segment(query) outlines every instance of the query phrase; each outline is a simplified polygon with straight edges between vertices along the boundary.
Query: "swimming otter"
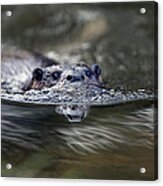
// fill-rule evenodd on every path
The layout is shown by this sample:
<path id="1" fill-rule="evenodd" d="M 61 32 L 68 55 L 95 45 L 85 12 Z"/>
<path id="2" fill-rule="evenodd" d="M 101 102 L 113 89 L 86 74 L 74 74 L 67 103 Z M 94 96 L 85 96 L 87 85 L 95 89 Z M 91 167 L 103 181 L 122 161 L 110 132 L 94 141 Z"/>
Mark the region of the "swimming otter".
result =
<path id="1" fill-rule="evenodd" d="M 96 64 L 94 64 L 91 68 L 85 64 L 60 64 L 56 64 L 49 67 L 41 68 L 35 68 L 32 73 L 32 78 L 29 80 L 27 82 L 23 88 L 23 90 L 37 89 L 39 90 L 45 87 L 49 88 L 50 87 L 54 86 L 59 89 L 60 88 L 66 85 L 73 86 L 73 87 L 80 86 L 83 84 L 93 85 L 97 85 L 98 86 L 102 85 L 101 76 L 101 68 Z"/>
<path id="2" fill-rule="evenodd" d="M 56 113 L 64 114 L 71 122 L 75 121 L 76 122 L 84 119 L 87 115 L 90 106 L 94 105 L 98 106 L 109 105 L 114 105 L 140 100 L 153 99 L 154 97 L 153 92 L 147 92 L 143 90 L 133 91 L 134 92 L 127 91 L 123 91 L 119 89 L 114 89 L 105 87 L 101 79 L 101 69 L 99 65 L 95 64 L 91 67 L 79 61 L 75 64 L 60 63 L 52 59 L 47 58 L 40 54 L 36 53 L 32 54 L 27 52 L 22 52 L 14 50 L 8 54 L 6 49 L 2 56 L 1 75 L 1 97 L 3 101 L 11 101 L 23 103 L 27 103 L 49 105 L 56 105 Z"/>

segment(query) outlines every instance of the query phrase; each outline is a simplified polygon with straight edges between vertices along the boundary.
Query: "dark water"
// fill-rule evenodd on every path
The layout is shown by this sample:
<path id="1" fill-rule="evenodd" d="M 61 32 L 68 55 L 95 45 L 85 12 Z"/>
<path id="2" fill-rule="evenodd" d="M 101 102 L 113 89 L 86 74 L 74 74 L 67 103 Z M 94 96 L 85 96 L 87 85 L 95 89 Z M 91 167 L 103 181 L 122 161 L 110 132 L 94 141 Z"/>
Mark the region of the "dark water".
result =
<path id="1" fill-rule="evenodd" d="M 22 106 L 4 104 L 2 107 L 2 145 L 3 175 L 8 176 L 54 177 L 67 178 L 84 178 L 113 179 L 153 179 L 154 177 L 154 130 L 153 105 L 149 102 L 141 102 L 143 103 L 131 104 L 127 104 L 123 106 L 107 107 L 97 107 L 91 108 L 90 112 L 87 118 L 80 123 L 70 123 L 62 116 L 55 114 L 54 107 Z M 12 163 L 14 169 L 10 170 L 5 170 L 5 163 Z M 143 175 L 140 174 L 139 169 L 144 166 L 147 170 L 147 173 Z"/>
<path id="2" fill-rule="evenodd" d="M 65 117 L 56 113 L 54 106 L 42 106 L 23 104 L 14 104 L 2 102 L 2 176 L 35 177 L 78 178 L 115 179 L 132 179 L 151 180 L 155 179 L 155 154 L 157 134 L 155 132 L 157 128 L 155 114 L 157 110 L 153 101 L 146 100 L 114 106 L 106 107 L 91 107 L 88 116 L 81 123 L 69 123 Z M 102 69 L 103 79 L 107 86 L 112 87 L 121 86 L 131 90 L 136 90 L 140 88 L 155 91 L 155 75 L 157 71 L 154 56 L 156 53 L 154 46 L 155 37 L 154 2 L 149 3 L 99 4 L 50 5 L 34 6 L 2 6 L 2 48 L 4 52 L 8 49 L 10 45 L 18 47 L 22 49 L 38 51 L 61 62 L 68 61 L 71 63 L 84 61 L 89 64 L 98 63 Z M 13 16 L 8 19 L 5 15 L 5 10 L 13 10 Z M 147 13 L 142 15 L 138 11 L 143 6 L 147 9 Z M 13 167 L 10 171 L 6 169 L 6 163 L 11 163 Z M 146 173 L 141 175 L 140 171 L 141 166 L 146 168 Z"/>

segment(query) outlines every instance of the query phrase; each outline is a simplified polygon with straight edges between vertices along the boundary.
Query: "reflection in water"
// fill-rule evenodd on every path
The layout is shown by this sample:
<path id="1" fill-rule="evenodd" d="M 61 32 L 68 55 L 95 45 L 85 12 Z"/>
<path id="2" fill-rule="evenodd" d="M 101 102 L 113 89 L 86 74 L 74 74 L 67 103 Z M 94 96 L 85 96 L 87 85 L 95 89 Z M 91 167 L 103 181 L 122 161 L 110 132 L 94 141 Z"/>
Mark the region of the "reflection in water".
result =
<path id="1" fill-rule="evenodd" d="M 65 115 L 69 122 L 81 122 L 87 115 L 89 108 L 89 106 L 85 105 L 59 105 L 58 107 L 57 105 L 55 110 L 58 114 Z"/>
<path id="2" fill-rule="evenodd" d="M 100 152 L 100 150 L 109 150 L 119 148 L 119 150 L 126 145 L 131 147 L 138 146 L 138 147 L 143 146 L 146 148 L 152 148 L 153 144 L 153 133 L 154 127 L 153 122 L 153 112 L 152 107 L 147 108 L 143 108 L 140 110 L 131 111 L 127 110 L 121 113 L 120 114 L 119 107 L 111 108 L 103 107 L 103 112 L 99 112 L 101 107 L 92 108 L 90 114 L 83 122 L 77 123 L 68 123 L 70 122 L 78 122 L 86 115 L 88 107 L 86 106 L 69 106 L 65 105 L 56 107 L 56 111 L 61 114 L 64 114 L 69 120 L 68 122 L 58 115 L 55 115 L 54 110 L 50 108 L 34 108 L 18 107 L 11 105 L 3 105 L 2 110 L 2 150 L 6 153 L 8 152 L 8 148 L 10 145 L 18 147 L 14 149 L 15 153 L 20 147 L 29 150 L 38 150 L 42 147 L 44 148 L 50 145 L 50 148 L 70 150 L 76 153 L 83 154 L 90 152 Z"/>
<path id="3" fill-rule="evenodd" d="M 79 123 L 80 116 L 89 108 L 86 106 L 75 106 L 74 108 L 71 106 L 57 106 L 56 111 L 66 115 L 72 114 L 72 117 L 67 119 L 72 120 L 74 116 L 75 120 L 71 122 L 58 114 L 55 114 L 53 106 L 20 106 L 4 104 L 2 106 L 2 154 L 3 162 L 12 162 L 15 166 L 15 171 L 10 175 L 27 176 L 35 177 L 38 175 L 48 177 L 74 177 L 74 171 L 81 172 L 81 175 L 79 174 L 78 178 L 83 178 L 87 177 L 92 178 L 107 178 L 111 173 L 106 171 L 104 174 L 99 174 L 98 170 L 103 171 L 111 169 L 115 171 L 114 175 L 111 175 L 111 179 L 116 175 L 116 171 L 120 169 L 115 167 L 122 165 L 121 179 L 127 174 L 123 170 L 130 168 L 132 175 L 137 169 L 135 163 L 130 163 L 133 157 L 133 161 L 137 161 L 137 165 L 142 166 L 144 163 L 152 169 L 151 165 L 153 161 L 154 137 L 153 107 L 151 103 L 143 104 L 138 106 L 134 103 L 121 106 L 109 107 L 93 107 L 91 108 L 88 116 Z M 99 169 L 91 168 L 91 174 L 89 173 L 90 165 Z M 148 158 L 144 160 L 144 154 L 148 154 Z M 62 174 L 60 176 L 60 170 L 62 170 Z M 146 176 L 151 176 L 152 172 Z M 137 178 L 136 173 L 133 178 Z M 80 166 L 84 163 L 84 167 Z M 50 174 L 54 172 L 54 176 Z M 75 165 L 75 170 L 73 170 Z"/>
<path id="4" fill-rule="evenodd" d="M 59 132 L 60 136 L 64 141 L 69 148 L 75 152 L 80 154 L 91 153 L 96 153 L 100 150 L 112 150 L 118 148 L 120 152 L 125 145 L 135 148 L 135 146 L 141 147 L 152 148 L 153 144 L 153 135 L 152 133 L 154 129 L 153 123 L 152 112 L 151 108 L 147 108 L 140 111 L 136 111 L 128 113 L 125 113 L 125 115 L 112 113 L 112 115 L 105 115 L 105 117 L 102 113 L 100 119 L 96 115 L 84 126 L 73 126 L 70 131 L 70 128 L 58 128 L 57 131 Z"/>

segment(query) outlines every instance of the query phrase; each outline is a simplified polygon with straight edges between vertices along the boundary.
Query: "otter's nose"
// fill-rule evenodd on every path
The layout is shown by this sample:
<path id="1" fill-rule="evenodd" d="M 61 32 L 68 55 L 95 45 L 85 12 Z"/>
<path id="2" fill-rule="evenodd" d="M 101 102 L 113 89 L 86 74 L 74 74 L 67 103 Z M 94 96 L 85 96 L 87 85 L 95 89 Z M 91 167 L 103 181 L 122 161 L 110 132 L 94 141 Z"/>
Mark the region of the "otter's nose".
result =
<path id="1" fill-rule="evenodd" d="M 73 82 L 80 81 L 84 80 L 84 76 L 80 75 L 82 76 L 78 76 L 68 75 L 67 78 L 68 81 Z"/>

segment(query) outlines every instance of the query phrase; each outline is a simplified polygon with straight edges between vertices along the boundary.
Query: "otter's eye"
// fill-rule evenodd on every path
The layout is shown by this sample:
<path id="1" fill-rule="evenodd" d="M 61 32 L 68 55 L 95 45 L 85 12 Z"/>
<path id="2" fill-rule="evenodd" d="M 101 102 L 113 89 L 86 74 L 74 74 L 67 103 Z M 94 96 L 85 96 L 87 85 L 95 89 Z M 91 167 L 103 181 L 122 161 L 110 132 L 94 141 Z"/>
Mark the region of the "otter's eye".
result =
<path id="1" fill-rule="evenodd" d="M 101 75 L 101 67 L 100 69 L 99 65 L 95 64 L 92 66 L 92 69 L 96 77 L 100 77 L 98 76 Z"/>
<path id="2" fill-rule="evenodd" d="M 61 75 L 61 71 L 56 71 L 52 73 L 53 80 L 58 80 L 59 79 Z"/>
<path id="3" fill-rule="evenodd" d="M 68 75 L 67 78 L 68 81 L 72 80 L 73 77 L 70 75 Z"/>
<path id="4" fill-rule="evenodd" d="M 35 70 L 34 68 L 33 74 L 33 78 L 36 80 L 40 81 L 42 79 L 43 75 L 43 70 L 40 68 L 36 68 Z"/>
<path id="5" fill-rule="evenodd" d="M 92 74 L 91 70 L 86 70 L 85 73 L 88 78 L 91 78 Z"/>

